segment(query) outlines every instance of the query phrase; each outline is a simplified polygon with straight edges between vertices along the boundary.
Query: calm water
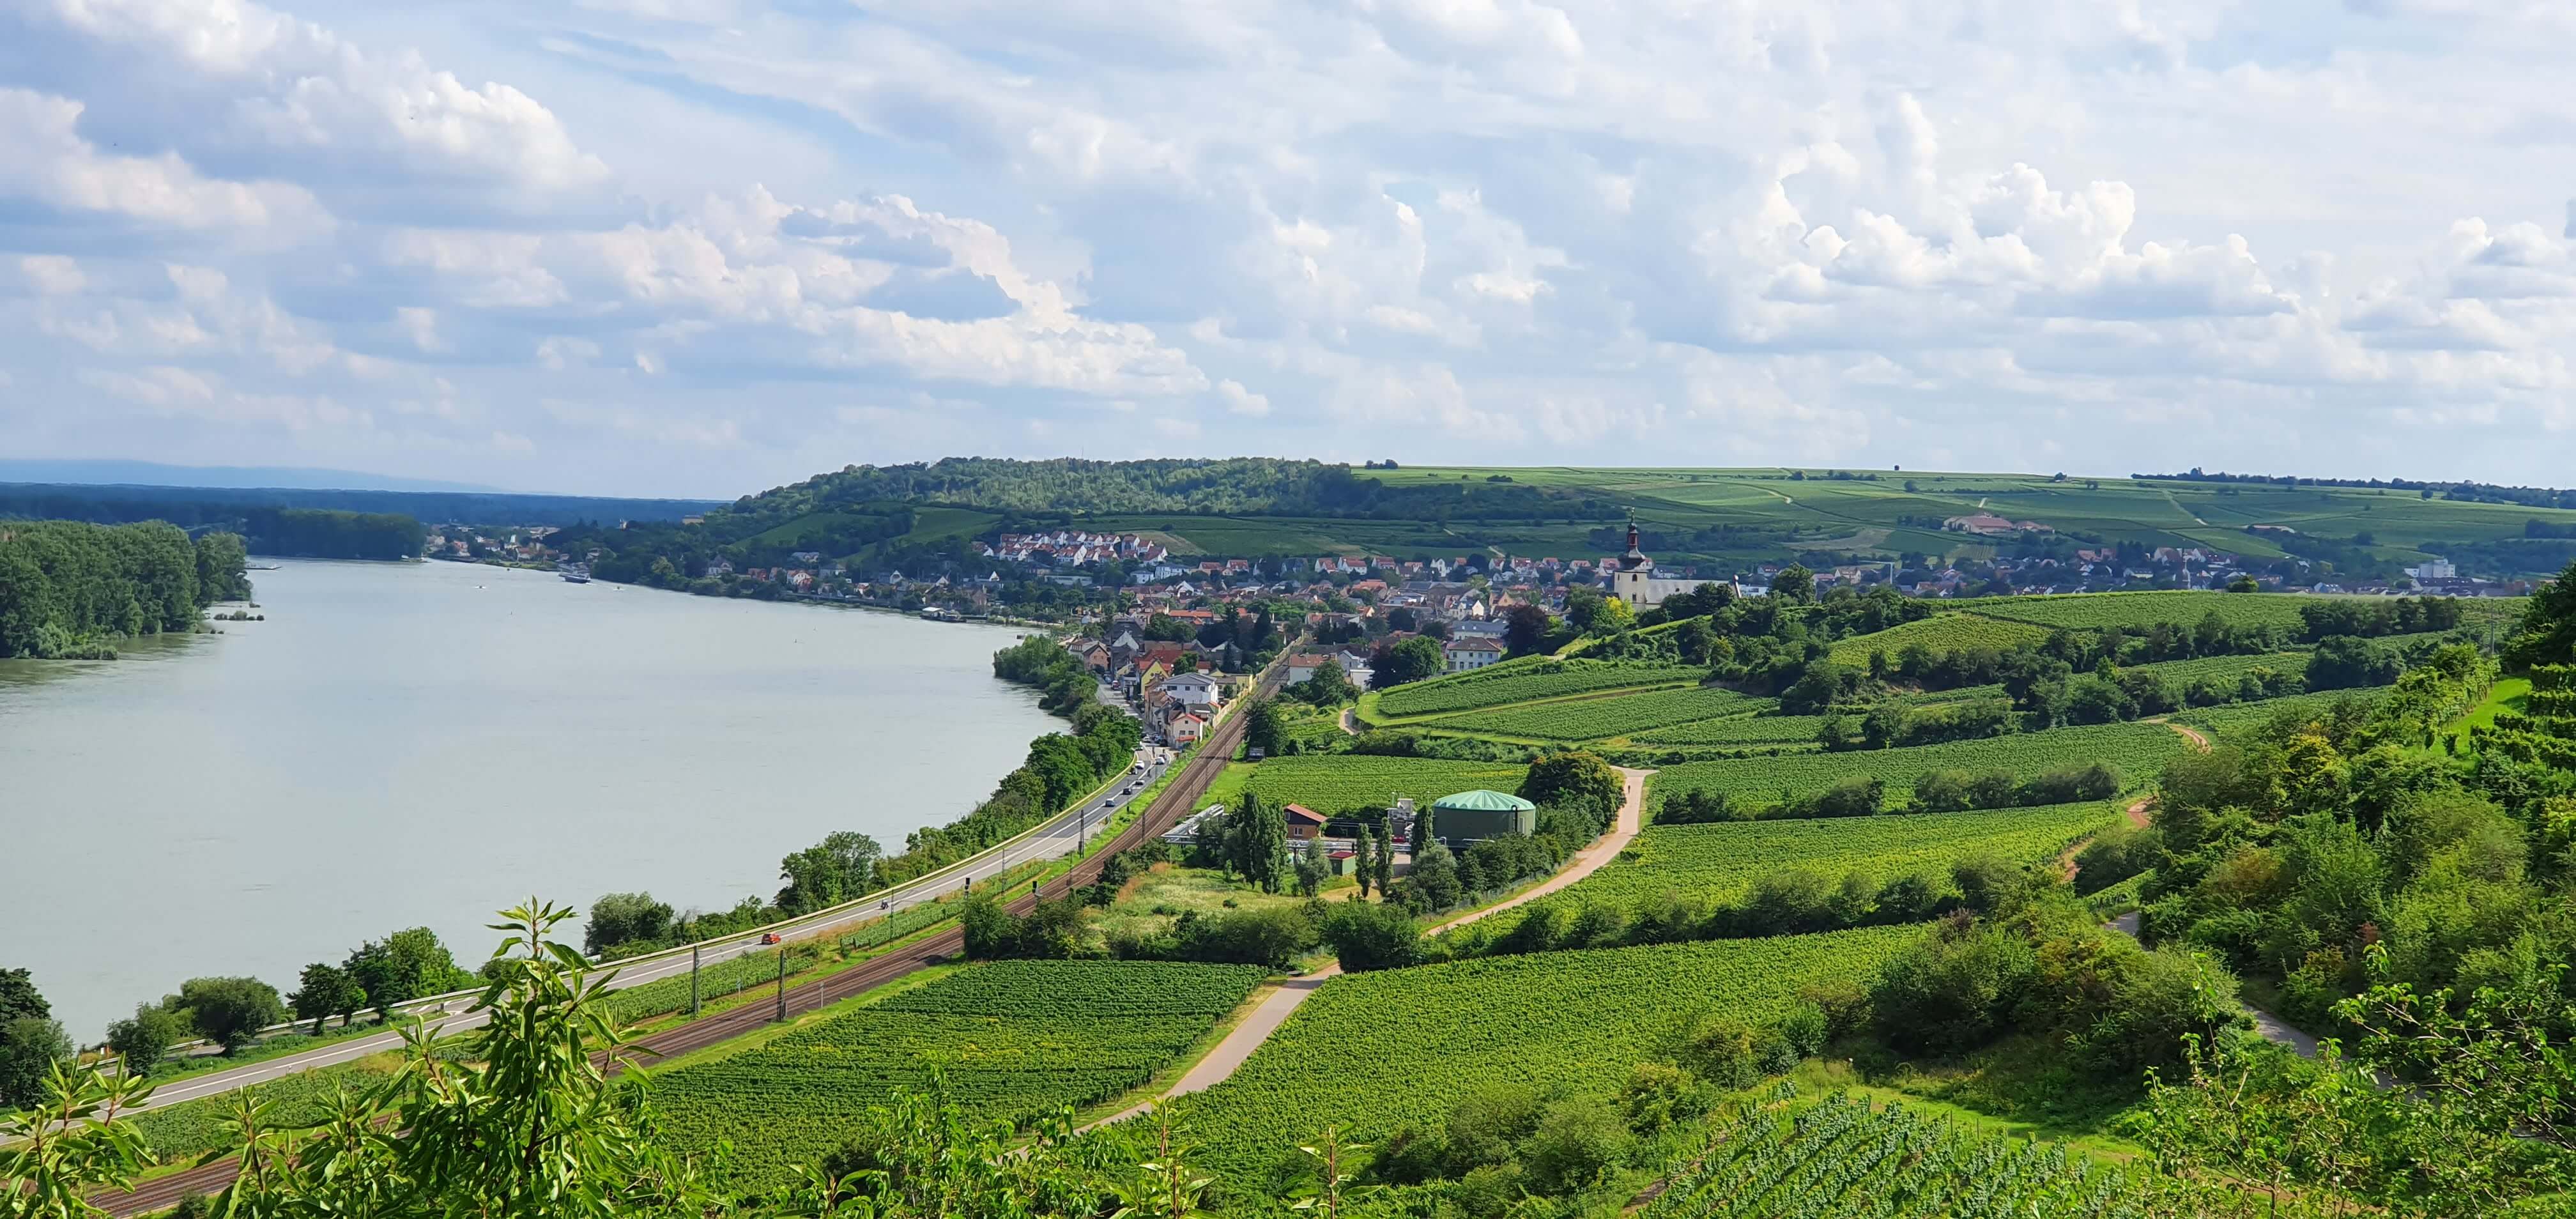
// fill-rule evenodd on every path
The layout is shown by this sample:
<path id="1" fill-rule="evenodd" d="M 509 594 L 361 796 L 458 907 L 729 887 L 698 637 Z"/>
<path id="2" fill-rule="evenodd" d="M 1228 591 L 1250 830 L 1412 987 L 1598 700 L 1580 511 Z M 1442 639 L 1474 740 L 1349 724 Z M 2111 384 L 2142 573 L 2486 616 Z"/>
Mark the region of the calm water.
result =
<path id="1" fill-rule="evenodd" d="M 692 597 L 478 566 L 292 563 L 253 575 L 265 622 L 222 624 L 225 634 L 142 643 L 111 664 L 0 661 L 0 967 L 27 967 L 75 1038 L 92 1042 L 112 1020 L 192 976 L 253 973 L 288 992 L 300 968 L 407 925 L 434 927 L 470 969 L 491 949 L 490 912 L 533 894 L 577 904 L 606 891 L 645 889 L 676 906 L 717 908 L 777 889 L 777 860 L 837 829 L 857 829 L 898 851 L 908 830 L 967 811 L 1054 721 L 989 673 L 989 655 L 1016 638 L 1009 629 L 920 622 L 895 615 Z"/>

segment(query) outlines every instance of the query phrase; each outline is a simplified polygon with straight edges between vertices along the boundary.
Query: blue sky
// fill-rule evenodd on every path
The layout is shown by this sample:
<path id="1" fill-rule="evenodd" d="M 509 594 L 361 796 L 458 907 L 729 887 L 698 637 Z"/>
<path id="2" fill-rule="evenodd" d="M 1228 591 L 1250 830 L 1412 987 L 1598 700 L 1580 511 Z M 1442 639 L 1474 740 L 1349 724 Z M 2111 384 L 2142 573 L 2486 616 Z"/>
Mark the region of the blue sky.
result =
<path id="1" fill-rule="evenodd" d="M 268 7 L 239 0 L 0 0 L 0 434 L 10 455 L 352 468 L 531 489 L 729 497 L 846 464 L 958 455 L 1256 454 L 1422 462 L 1890 465 L 2115 473 L 2189 466 L 2566 483 L 2576 449 L 2575 6 L 2531 0 L 2114 0 L 2065 6 L 1969 0 L 1325 0 L 1321 2 L 657 0 Z"/>

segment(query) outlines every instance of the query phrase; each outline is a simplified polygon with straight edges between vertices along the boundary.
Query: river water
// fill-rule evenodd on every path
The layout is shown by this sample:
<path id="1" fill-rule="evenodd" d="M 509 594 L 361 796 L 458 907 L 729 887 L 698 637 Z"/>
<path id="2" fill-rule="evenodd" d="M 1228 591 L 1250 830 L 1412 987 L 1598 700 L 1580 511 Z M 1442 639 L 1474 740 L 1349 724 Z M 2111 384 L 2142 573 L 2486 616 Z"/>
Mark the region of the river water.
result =
<path id="1" fill-rule="evenodd" d="M 113 663 L 0 661 L 0 968 L 27 967 L 74 1039 L 94 1043 L 108 1023 L 193 976 L 252 974 L 290 992 L 300 969 L 407 926 L 433 927 L 470 969 L 492 949 L 491 912 L 532 895 L 578 905 L 606 891 L 646 890 L 677 907 L 719 908 L 777 888 L 778 859 L 839 829 L 858 830 L 899 851 L 907 831 L 967 812 L 1053 723 L 1030 694 L 992 677 L 988 657 L 1017 637 L 1007 628 L 932 623 L 881 613 L 694 597 L 478 565 L 291 562 L 252 574 L 265 622 L 220 624 L 224 634 L 140 642 Z"/>

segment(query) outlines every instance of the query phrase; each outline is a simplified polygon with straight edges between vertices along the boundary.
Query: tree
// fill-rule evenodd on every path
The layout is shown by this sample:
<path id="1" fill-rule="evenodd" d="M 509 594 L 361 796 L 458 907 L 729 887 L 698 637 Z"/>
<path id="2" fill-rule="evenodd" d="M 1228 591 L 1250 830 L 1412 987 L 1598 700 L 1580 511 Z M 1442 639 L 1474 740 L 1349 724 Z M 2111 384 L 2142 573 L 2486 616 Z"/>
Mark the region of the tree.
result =
<path id="1" fill-rule="evenodd" d="M 1374 879 L 1373 838 L 1369 828 L 1363 824 L 1353 838 L 1354 852 L 1353 867 L 1358 883 L 1359 896 L 1364 899 L 1369 895 Z"/>
<path id="2" fill-rule="evenodd" d="M 34 1106 L 42 1098 L 46 1079 L 57 1063 L 72 1057 L 73 1048 L 61 1025 L 46 1016 L 20 1016 L 0 1022 L 0 1111 Z"/>
<path id="3" fill-rule="evenodd" d="M 183 984 L 178 998 L 197 1034 L 222 1046 L 228 1055 L 255 1039 L 260 1030 L 282 1022 L 287 1012 L 275 988 L 253 977 L 212 977 L 191 979 Z"/>
<path id="4" fill-rule="evenodd" d="M 148 1075 L 172 1047 L 188 1035 L 187 1025 L 176 1014 L 157 1004 L 139 1004 L 132 1018 L 115 1022 L 108 1026 L 107 1044 L 119 1057 L 124 1073 L 137 1076 Z"/>
<path id="5" fill-rule="evenodd" d="M 821 843 L 781 859 L 781 878 L 788 882 L 779 892 L 774 902 L 783 912 L 793 915 L 825 909 L 862 896 L 874 889 L 875 866 L 883 851 L 870 836 L 843 830 L 828 835 Z M 1054 798 L 1054 776 L 1049 776 L 1051 807 L 1059 809 L 1096 780 L 1092 765 L 1073 738 L 1051 733 L 1046 739 L 1065 743 L 1047 750 L 1050 767 L 1078 767 L 1082 775 L 1072 790 L 1060 798 Z M 1066 748 L 1077 761 L 1066 762 Z M 1032 750 L 1033 763 L 1038 751 Z"/>
<path id="6" fill-rule="evenodd" d="M 1325 853 L 1320 839 L 1307 839 L 1296 855 L 1294 870 L 1298 896 L 1310 898 L 1316 896 L 1325 880 L 1332 875 L 1332 865 Z"/>
<path id="7" fill-rule="evenodd" d="M 595 956 L 625 944 L 658 942 L 670 934 L 674 910 L 670 905 L 657 901 L 648 893 L 606 893 L 594 901 L 587 915 L 584 931 L 585 952 Z"/>
<path id="8" fill-rule="evenodd" d="M 1812 603 L 1815 599 L 1815 585 L 1813 573 L 1802 565 L 1793 564 L 1777 572 L 1770 585 L 1770 595 L 1782 601 L 1800 604 Z"/>
<path id="9" fill-rule="evenodd" d="M 2556 579 L 2536 591 L 2526 606 L 2515 637 L 2507 643 L 2502 654 L 2507 666 L 2518 673 L 2534 666 L 2566 664 L 2576 660 L 2576 562 L 2572 562 Z"/>
<path id="10" fill-rule="evenodd" d="M 1245 740 L 1249 747 L 1274 756 L 1283 752 L 1284 738 L 1282 716 L 1274 698 L 1255 698 L 1246 713 Z"/>
<path id="11" fill-rule="evenodd" d="M 1333 708 L 1356 700 L 1359 692 L 1337 660 L 1327 658 L 1307 681 L 1294 688 L 1301 700 L 1320 707 Z"/>
<path id="12" fill-rule="evenodd" d="M 1414 963 L 1420 932 L 1415 920 L 1400 907 L 1390 903 L 1349 901 L 1334 903 L 1322 927 L 1323 940 L 1332 946 L 1344 971 L 1355 972 L 1402 967 Z"/>
<path id="13" fill-rule="evenodd" d="M 1635 626 L 1635 613 L 1625 601 L 1606 597 L 1592 616 L 1586 634 L 1605 638 L 1630 629 Z"/>
<path id="14" fill-rule="evenodd" d="M 342 1016 L 345 1025 L 350 1017 L 368 1001 L 365 989 L 348 970 L 325 963 L 316 963 L 305 966 L 300 975 L 298 988 L 288 999 L 297 1018 L 312 1020 L 314 1035 L 320 1035 L 325 1020 L 332 1016 Z"/>
<path id="15" fill-rule="evenodd" d="M 1552 805 L 1587 799 L 1597 801 L 1604 807 L 1614 809 L 1623 801 L 1624 785 L 1621 775 L 1597 754 L 1581 751 L 1566 751 L 1542 755 L 1532 766 L 1519 790 L 1519 795 L 1535 804 Z"/>
<path id="16" fill-rule="evenodd" d="M 366 995 L 366 1003 L 382 1018 L 388 1016 L 392 1007 L 409 1000 L 442 993 L 470 984 L 473 976 L 458 968 L 451 954 L 430 930 L 424 927 L 397 932 L 382 941 L 369 941 L 356 950 L 342 968 L 357 982 Z"/>
<path id="17" fill-rule="evenodd" d="M 1445 667 L 1445 659 L 1439 645 L 1428 638 L 1416 636 L 1401 641 L 1388 649 L 1384 660 L 1378 662 L 1373 677 L 1381 687 L 1423 680 L 1439 675 Z"/>
<path id="18" fill-rule="evenodd" d="M 1374 858 L 1375 878 L 1378 891 L 1382 901 L 1390 891 L 1392 872 L 1392 830 L 1387 822 L 1381 821 L 1376 824 L 1374 832 L 1375 846 Z"/>
<path id="19" fill-rule="evenodd" d="M 1504 616 L 1505 626 L 1504 641 L 1507 652 L 1514 656 L 1533 654 L 1540 650 L 1553 625 L 1552 620 L 1543 607 L 1533 604 L 1520 604 L 1509 607 Z"/>
<path id="20" fill-rule="evenodd" d="M 1579 585 L 1569 589 L 1566 598 L 1566 619 L 1577 631 L 1590 633 L 1592 625 L 1607 600 L 1598 589 Z"/>
<path id="21" fill-rule="evenodd" d="M 1434 840 L 1415 851 L 1411 869 L 1406 879 L 1408 905 L 1425 912 L 1444 910 L 1456 905 L 1464 895 L 1455 856 L 1444 844 Z"/>

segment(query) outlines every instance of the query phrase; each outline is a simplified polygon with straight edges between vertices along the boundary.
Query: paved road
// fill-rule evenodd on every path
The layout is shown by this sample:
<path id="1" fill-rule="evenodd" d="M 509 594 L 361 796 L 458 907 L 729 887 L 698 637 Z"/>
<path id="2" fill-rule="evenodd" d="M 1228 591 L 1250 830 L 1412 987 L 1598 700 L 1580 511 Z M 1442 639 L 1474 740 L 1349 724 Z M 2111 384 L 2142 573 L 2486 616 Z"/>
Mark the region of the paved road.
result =
<path id="1" fill-rule="evenodd" d="M 1265 996 L 1249 1015 L 1163 1094 L 1164 1099 L 1206 1090 L 1230 1077 L 1284 1022 L 1290 1014 L 1327 981 L 1343 972 L 1337 961 L 1308 974 L 1284 982 Z M 1551 895 L 1583 879 L 1620 854 L 1641 830 L 1645 778 L 1653 771 L 1619 768 L 1623 776 L 1623 802 L 1612 827 L 1571 859 L 1567 867 L 1546 882 L 1508 900 L 1464 914 L 1422 932 L 1426 938 Z M 1144 1113 L 1152 1102 L 1130 1108 L 1093 1124 L 1106 1125 Z"/>
<path id="2" fill-rule="evenodd" d="M 1111 792 L 1059 817 L 1028 836 L 866 900 L 819 913 L 771 929 L 792 941 L 839 931 L 939 898 L 967 890 L 972 884 L 1034 858 L 1054 859 L 1069 855 L 1133 797 L 1162 776 L 1169 764 L 1150 760 Z M 401 1046 L 400 1034 L 390 1030 L 239 1068 L 183 1078 L 157 1088 L 146 1107 L 159 1107 L 221 1094 L 322 1067 L 349 1062 Z M 613 973 L 612 990 L 688 974 L 693 962 L 686 951 L 619 964 L 600 972 Z M 699 945 L 700 962 L 708 966 L 761 950 L 759 930 Z M 454 1032 L 468 1030 L 481 1022 L 481 1015 L 463 1013 L 471 998 L 452 1000 L 445 1015 L 429 1015 L 430 1026 Z M 1150 759 L 1161 754 L 1150 746 L 1139 753 Z"/>
<path id="3" fill-rule="evenodd" d="M 1198 802 L 1240 744 L 1247 716 L 1228 715 L 1158 797 L 1105 848 L 1046 885 L 1046 894 L 1060 897 L 1096 880 L 1101 866 L 1111 854 L 1145 842 L 1179 822 Z M 963 953 L 963 933 L 953 926 L 925 940 L 831 976 L 791 987 L 783 996 L 787 1016 L 808 1012 L 863 993 Z M 677 1057 L 768 1026 L 779 1016 L 777 1004 L 750 1003 L 640 1039 L 635 1054 L 644 1063 Z M 166 1210 L 190 1194 L 211 1195 L 228 1185 L 235 1174 L 236 1162 L 227 1160 L 153 1179 L 132 1191 L 100 1191 L 88 1200 L 118 1219 Z M 1037 897 L 1023 892 L 1007 908 L 1023 914 L 1033 907 Z M 1275 678 L 1265 683 L 1263 693 L 1275 691 Z M 949 878 L 924 878 L 945 885 Z"/>

